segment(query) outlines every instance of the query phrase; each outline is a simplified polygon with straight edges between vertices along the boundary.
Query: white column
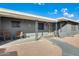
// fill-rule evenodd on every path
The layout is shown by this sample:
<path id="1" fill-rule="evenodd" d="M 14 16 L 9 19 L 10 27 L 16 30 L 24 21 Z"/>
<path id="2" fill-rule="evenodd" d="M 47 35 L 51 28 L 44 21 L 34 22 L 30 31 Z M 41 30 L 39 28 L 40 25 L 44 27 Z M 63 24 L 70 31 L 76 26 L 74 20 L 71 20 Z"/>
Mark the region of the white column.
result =
<path id="1" fill-rule="evenodd" d="M 38 40 L 38 21 L 35 21 L 35 39 Z"/>
<path id="2" fill-rule="evenodd" d="M 51 34 L 51 30 L 50 23 L 48 23 L 49 29 L 49 36 Z"/>
<path id="3" fill-rule="evenodd" d="M 56 30 L 55 34 L 57 37 L 57 27 L 58 29 L 57 23 L 57 19 L 56 21 L 56 25 L 55 32 Z"/>
<path id="4" fill-rule="evenodd" d="M 62 23 L 60 23 L 60 33 L 62 30 Z"/>

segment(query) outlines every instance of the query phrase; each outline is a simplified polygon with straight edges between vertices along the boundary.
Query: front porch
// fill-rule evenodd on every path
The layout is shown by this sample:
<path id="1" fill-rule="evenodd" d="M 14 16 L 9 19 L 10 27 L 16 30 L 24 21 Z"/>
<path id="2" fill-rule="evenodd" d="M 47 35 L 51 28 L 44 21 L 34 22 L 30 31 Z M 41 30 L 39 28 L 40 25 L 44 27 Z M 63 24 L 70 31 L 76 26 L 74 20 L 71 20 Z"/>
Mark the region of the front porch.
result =
<path id="1" fill-rule="evenodd" d="M 46 36 L 53 36 L 54 33 L 52 29 L 54 27 L 52 26 L 52 22 L 50 23 L 50 22 L 42 22 L 42 21 L 28 21 L 28 20 L 23 20 L 23 19 L 16 19 L 16 18 L 11 18 L 11 17 L 0 17 L 0 39 L 1 41 L 10 42 L 10 41 L 13 41 L 18 39 L 25 38 L 25 39 L 34 39 L 36 40 Z M 22 37 L 23 34 L 26 36 Z M 14 23 L 16 22 L 16 25 Z M 16 37 L 19 37 L 19 38 Z M 14 21 L 16 21 L 14 22 Z M 42 25 L 41 25 L 42 24 Z M 40 26 L 41 26 L 41 27 Z M 21 35 L 20 35 L 21 34 Z M 21 37 L 20 36 L 21 36 Z"/>

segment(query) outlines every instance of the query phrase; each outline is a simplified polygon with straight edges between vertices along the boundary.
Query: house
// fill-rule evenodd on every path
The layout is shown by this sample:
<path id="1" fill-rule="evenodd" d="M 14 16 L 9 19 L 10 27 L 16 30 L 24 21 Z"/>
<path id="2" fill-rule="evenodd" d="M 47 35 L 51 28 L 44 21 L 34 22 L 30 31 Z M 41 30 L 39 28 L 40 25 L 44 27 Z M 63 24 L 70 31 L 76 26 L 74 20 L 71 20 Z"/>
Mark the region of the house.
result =
<path id="1" fill-rule="evenodd" d="M 72 36 L 79 33 L 79 22 L 74 20 L 62 17 L 63 18 L 57 18 L 57 23 L 56 21 L 57 25 L 58 26 L 54 26 L 57 28 L 57 33 L 56 31 L 57 36 L 62 37 L 68 36 Z"/>
<path id="2" fill-rule="evenodd" d="M 53 29 L 52 31 L 53 26 L 53 22 L 55 22 L 55 19 L 53 19 L 45 17 L 34 15 L 21 12 L 11 10 L 2 8 L 0 10 L 0 31 L 3 32 L 10 32 L 11 37 L 13 40 L 16 36 L 16 33 L 20 31 L 25 33 L 26 38 L 30 38 L 34 39 L 32 38 L 36 39 L 41 38 L 39 37 L 46 36 L 53 35 Z"/>
<path id="3" fill-rule="evenodd" d="M 31 14 L 20 12 L 12 10 L 1 8 L 0 9 L 0 40 L 3 39 L 5 40 L 6 38 L 6 37 L 10 36 L 12 40 L 13 39 L 16 39 L 17 34 L 15 33 L 20 32 L 24 32 L 25 33 L 25 37 L 28 39 L 38 39 L 44 36 L 53 36 L 51 37 L 55 36 L 62 37 L 67 36 L 71 36 L 75 34 L 79 33 L 79 22 L 78 21 L 74 21 L 70 19 L 64 18 L 60 18 L 54 19 L 41 16 L 39 16 Z M 6 35 L 3 35 L 3 38 L 2 37 L 2 33 Z"/>

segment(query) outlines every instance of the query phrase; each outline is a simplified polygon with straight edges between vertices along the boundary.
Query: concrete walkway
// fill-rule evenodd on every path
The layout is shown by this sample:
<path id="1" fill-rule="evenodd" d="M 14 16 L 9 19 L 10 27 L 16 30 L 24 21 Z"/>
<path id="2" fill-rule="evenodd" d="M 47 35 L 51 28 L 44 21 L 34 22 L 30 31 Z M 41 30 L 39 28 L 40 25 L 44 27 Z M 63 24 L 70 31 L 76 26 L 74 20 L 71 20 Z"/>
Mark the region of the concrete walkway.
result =
<path id="1" fill-rule="evenodd" d="M 16 44 L 18 44 L 31 41 L 35 41 L 35 39 L 29 39 L 23 38 L 25 39 L 19 39 L 8 42 L 9 41 L 4 42 L 6 41 L 0 43 L 0 48 L 2 48 L 10 46 Z M 5 45 L 5 43 L 6 43 L 6 44 Z"/>
<path id="2" fill-rule="evenodd" d="M 51 42 L 53 42 L 51 43 L 58 46 L 62 49 L 63 53 L 63 56 L 79 56 L 79 48 L 76 47 L 64 42 L 65 41 L 53 39 L 48 38 L 50 39 L 47 39 Z M 16 40 L 12 42 L 2 45 L 0 47 L 6 47 L 11 45 L 16 44 L 22 43 L 30 41 L 34 41 L 34 39 L 28 40 L 30 39 L 18 39 L 20 40 Z"/>
<path id="3" fill-rule="evenodd" d="M 59 40 L 51 39 L 50 40 L 53 44 L 58 45 L 61 49 L 62 47 L 63 55 L 64 56 L 79 56 L 79 48 L 77 48 L 71 45 Z"/>

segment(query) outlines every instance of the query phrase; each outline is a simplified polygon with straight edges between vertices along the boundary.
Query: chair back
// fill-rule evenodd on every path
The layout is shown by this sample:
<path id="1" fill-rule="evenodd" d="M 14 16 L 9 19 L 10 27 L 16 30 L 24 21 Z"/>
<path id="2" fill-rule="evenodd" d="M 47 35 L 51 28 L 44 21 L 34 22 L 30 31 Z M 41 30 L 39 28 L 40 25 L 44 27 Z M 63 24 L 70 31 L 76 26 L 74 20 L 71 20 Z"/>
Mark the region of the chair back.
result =
<path id="1" fill-rule="evenodd" d="M 20 36 L 20 32 L 18 32 L 20 31 L 16 32 L 16 36 Z"/>
<path id="2" fill-rule="evenodd" d="M 6 38 L 11 37 L 11 33 L 7 31 L 6 31 L 4 32 L 3 33 L 3 34 Z"/>

